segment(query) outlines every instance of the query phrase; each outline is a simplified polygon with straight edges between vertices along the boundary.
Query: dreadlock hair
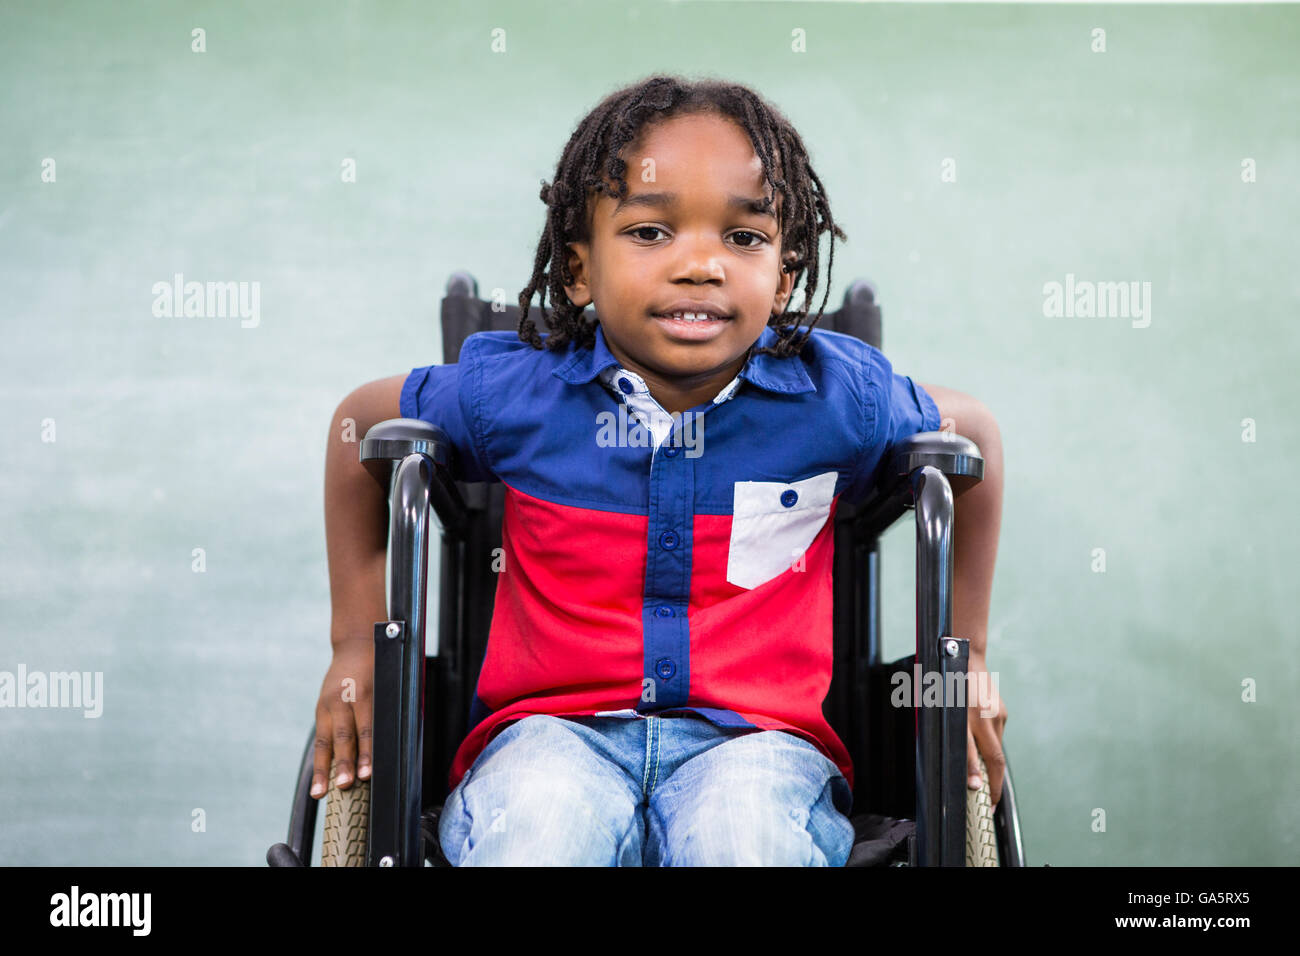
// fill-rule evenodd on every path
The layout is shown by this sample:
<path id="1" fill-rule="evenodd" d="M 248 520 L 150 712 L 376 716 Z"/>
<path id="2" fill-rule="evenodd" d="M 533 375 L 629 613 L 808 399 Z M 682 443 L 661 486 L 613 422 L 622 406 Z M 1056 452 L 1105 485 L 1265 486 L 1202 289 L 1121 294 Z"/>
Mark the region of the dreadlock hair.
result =
<path id="1" fill-rule="evenodd" d="M 818 286 L 820 234 L 830 231 L 826 293 L 817 314 L 802 337 L 795 337 L 807 308 L 791 310 L 787 299 L 782 314 L 768 318 L 779 338 L 774 348 L 750 349 L 784 358 L 798 354 L 824 311 L 830 283 L 835 238 L 848 239 L 833 219 L 826 194 L 797 131 L 782 113 L 746 86 L 710 79 L 696 81 L 658 73 L 610 94 L 580 122 L 565 146 L 551 184 L 543 180 L 539 198 L 548 206 L 546 224 L 540 239 L 529 284 L 520 292 L 519 338 L 538 348 L 559 349 L 572 340 L 587 348 L 594 348 L 596 323 L 583 320 L 583 310 L 570 300 L 564 287 L 575 282 L 567 263 L 567 243 L 588 240 L 587 201 L 590 190 L 618 199 L 627 197 L 626 162 L 620 154 L 647 126 L 679 115 L 708 113 L 734 119 L 745 131 L 762 163 L 765 182 L 781 197 L 782 271 L 796 273 L 792 292 L 806 272 L 804 303 L 810 302 Z M 529 315 L 532 297 L 540 292 L 540 311 L 551 332 L 544 341 Z M 549 314 L 545 306 L 548 291 L 556 308 Z M 773 210 L 774 196 L 766 196 L 763 209 Z M 611 189 L 606 179 L 614 181 L 618 190 Z"/>

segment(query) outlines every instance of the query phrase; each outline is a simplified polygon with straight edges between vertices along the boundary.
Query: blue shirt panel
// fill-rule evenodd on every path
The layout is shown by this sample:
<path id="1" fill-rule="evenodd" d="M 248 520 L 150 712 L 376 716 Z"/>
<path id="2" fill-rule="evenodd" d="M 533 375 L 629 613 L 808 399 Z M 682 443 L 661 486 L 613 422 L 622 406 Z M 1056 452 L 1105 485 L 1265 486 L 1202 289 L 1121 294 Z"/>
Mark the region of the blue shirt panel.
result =
<path id="1" fill-rule="evenodd" d="M 413 368 L 402 389 L 401 414 L 439 424 L 447 433 L 459 460 L 458 478 L 469 481 L 503 481 L 529 495 L 561 504 L 640 515 L 651 513 L 651 449 L 634 445 L 600 446 L 596 437 L 620 406 L 596 375 L 616 362 L 598 324 L 594 349 L 582 349 L 574 343 L 556 351 L 536 350 L 512 331 L 482 331 L 466 338 L 457 365 Z M 798 356 L 752 355 L 740 375 L 745 382 L 728 402 L 698 405 L 703 452 L 692 470 L 691 501 L 681 503 L 698 514 L 730 515 L 736 481 L 793 482 L 832 470 L 839 472 L 835 493 L 859 501 L 879 478 L 895 443 L 919 431 L 938 430 L 939 414 L 932 397 L 908 376 L 898 375 L 882 352 L 852 336 L 816 328 Z M 775 344 L 775 332 L 768 326 L 757 345 Z"/>

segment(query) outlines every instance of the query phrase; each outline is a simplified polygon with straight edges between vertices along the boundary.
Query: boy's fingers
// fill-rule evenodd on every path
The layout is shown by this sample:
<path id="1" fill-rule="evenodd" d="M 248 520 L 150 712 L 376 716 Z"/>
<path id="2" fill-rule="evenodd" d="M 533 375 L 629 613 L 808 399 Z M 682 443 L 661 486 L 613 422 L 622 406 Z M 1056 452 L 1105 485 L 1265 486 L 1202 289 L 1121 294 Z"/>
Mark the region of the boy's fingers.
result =
<path id="1" fill-rule="evenodd" d="M 330 737 L 331 723 L 327 713 L 323 712 L 317 716 L 315 736 L 313 746 L 313 774 L 310 795 L 317 800 L 325 794 L 328 784 L 328 774 L 331 756 L 331 748 Z"/>
<path id="2" fill-rule="evenodd" d="M 995 765 L 990 767 L 989 771 L 990 777 L 990 797 L 992 805 L 996 806 L 1000 800 L 1004 773 L 1003 764 L 995 761 Z M 1000 752 L 997 756 L 999 762 L 1001 759 Z"/>
<path id="3" fill-rule="evenodd" d="M 357 770 L 358 779 L 370 779 L 372 756 L 372 728 L 370 708 L 367 701 L 367 706 L 363 708 L 359 703 L 357 708 L 358 744 L 359 754 Z"/>
<path id="4" fill-rule="evenodd" d="M 356 737 L 351 707 L 341 705 L 334 721 L 333 739 L 335 767 L 335 784 L 340 789 L 348 789 L 355 777 Z"/>
<path id="5" fill-rule="evenodd" d="M 996 733 L 991 728 L 986 726 L 981 734 L 981 741 L 984 745 L 983 754 L 986 768 L 988 772 L 991 802 L 996 806 L 1000 799 L 1006 764 L 1005 757 Z"/>
<path id="6" fill-rule="evenodd" d="M 983 782 L 979 767 L 979 758 L 974 737 L 969 728 L 967 737 L 968 745 L 968 789 L 978 790 Z"/>

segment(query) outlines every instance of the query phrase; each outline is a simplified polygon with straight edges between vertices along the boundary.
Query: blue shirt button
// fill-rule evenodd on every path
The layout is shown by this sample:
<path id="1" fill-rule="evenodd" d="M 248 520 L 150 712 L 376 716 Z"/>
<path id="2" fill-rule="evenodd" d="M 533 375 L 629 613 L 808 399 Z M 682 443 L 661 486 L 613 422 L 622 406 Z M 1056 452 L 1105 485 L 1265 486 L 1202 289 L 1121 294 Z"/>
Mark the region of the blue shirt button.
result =
<path id="1" fill-rule="evenodd" d="M 663 658 L 657 661 L 655 666 L 656 674 L 661 678 L 665 680 L 671 679 L 676 670 L 675 664 L 671 659 Z"/>
<path id="2" fill-rule="evenodd" d="M 661 547 L 666 550 L 672 550 L 678 545 L 678 537 L 674 531 L 669 530 L 662 533 L 659 539 Z"/>
<path id="3" fill-rule="evenodd" d="M 786 507 L 792 507 L 796 502 L 798 498 L 798 493 L 792 489 L 783 492 L 780 499 L 782 504 Z"/>
<path id="4" fill-rule="evenodd" d="M 669 618 L 674 616 L 675 612 L 673 608 L 669 606 L 659 606 L 656 610 L 656 615 L 663 618 Z"/>
<path id="5" fill-rule="evenodd" d="M 680 453 L 680 448 L 676 446 L 666 446 L 663 453 L 670 458 L 675 457 Z"/>
<path id="6" fill-rule="evenodd" d="M 631 382 L 624 378 L 618 378 L 618 385 L 623 392 L 629 394 L 635 390 Z"/>

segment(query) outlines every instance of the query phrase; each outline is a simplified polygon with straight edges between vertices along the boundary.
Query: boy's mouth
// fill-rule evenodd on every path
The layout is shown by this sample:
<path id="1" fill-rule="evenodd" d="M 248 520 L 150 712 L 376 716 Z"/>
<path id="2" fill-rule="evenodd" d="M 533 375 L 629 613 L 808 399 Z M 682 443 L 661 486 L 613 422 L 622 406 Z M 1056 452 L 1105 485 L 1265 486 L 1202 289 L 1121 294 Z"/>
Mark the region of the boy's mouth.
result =
<path id="1" fill-rule="evenodd" d="M 668 313 L 652 314 L 655 321 L 670 337 L 683 341 L 697 342 L 710 340 L 718 336 L 732 319 L 728 316 L 707 311 L 682 310 Z"/>
<path id="2" fill-rule="evenodd" d="M 710 310 L 675 310 L 675 311 L 653 314 L 658 318 L 671 318 L 683 321 L 693 321 L 726 320 L 730 316 Z"/>
<path id="3" fill-rule="evenodd" d="M 731 318 L 728 310 L 721 306 L 706 300 L 683 299 L 674 302 L 657 312 L 651 314 L 656 318 L 672 318 L 681 321 L 704 321 Z"/>
<path id="4" fill-rule="evenodd" d="M 727 310 L 721 306 L 706 300 L 683 299 L 672 303 L 652 315 L 657 324 L 671 337 L 681 341 L 707 341 L 719 335 L 732 318 Z"/>

